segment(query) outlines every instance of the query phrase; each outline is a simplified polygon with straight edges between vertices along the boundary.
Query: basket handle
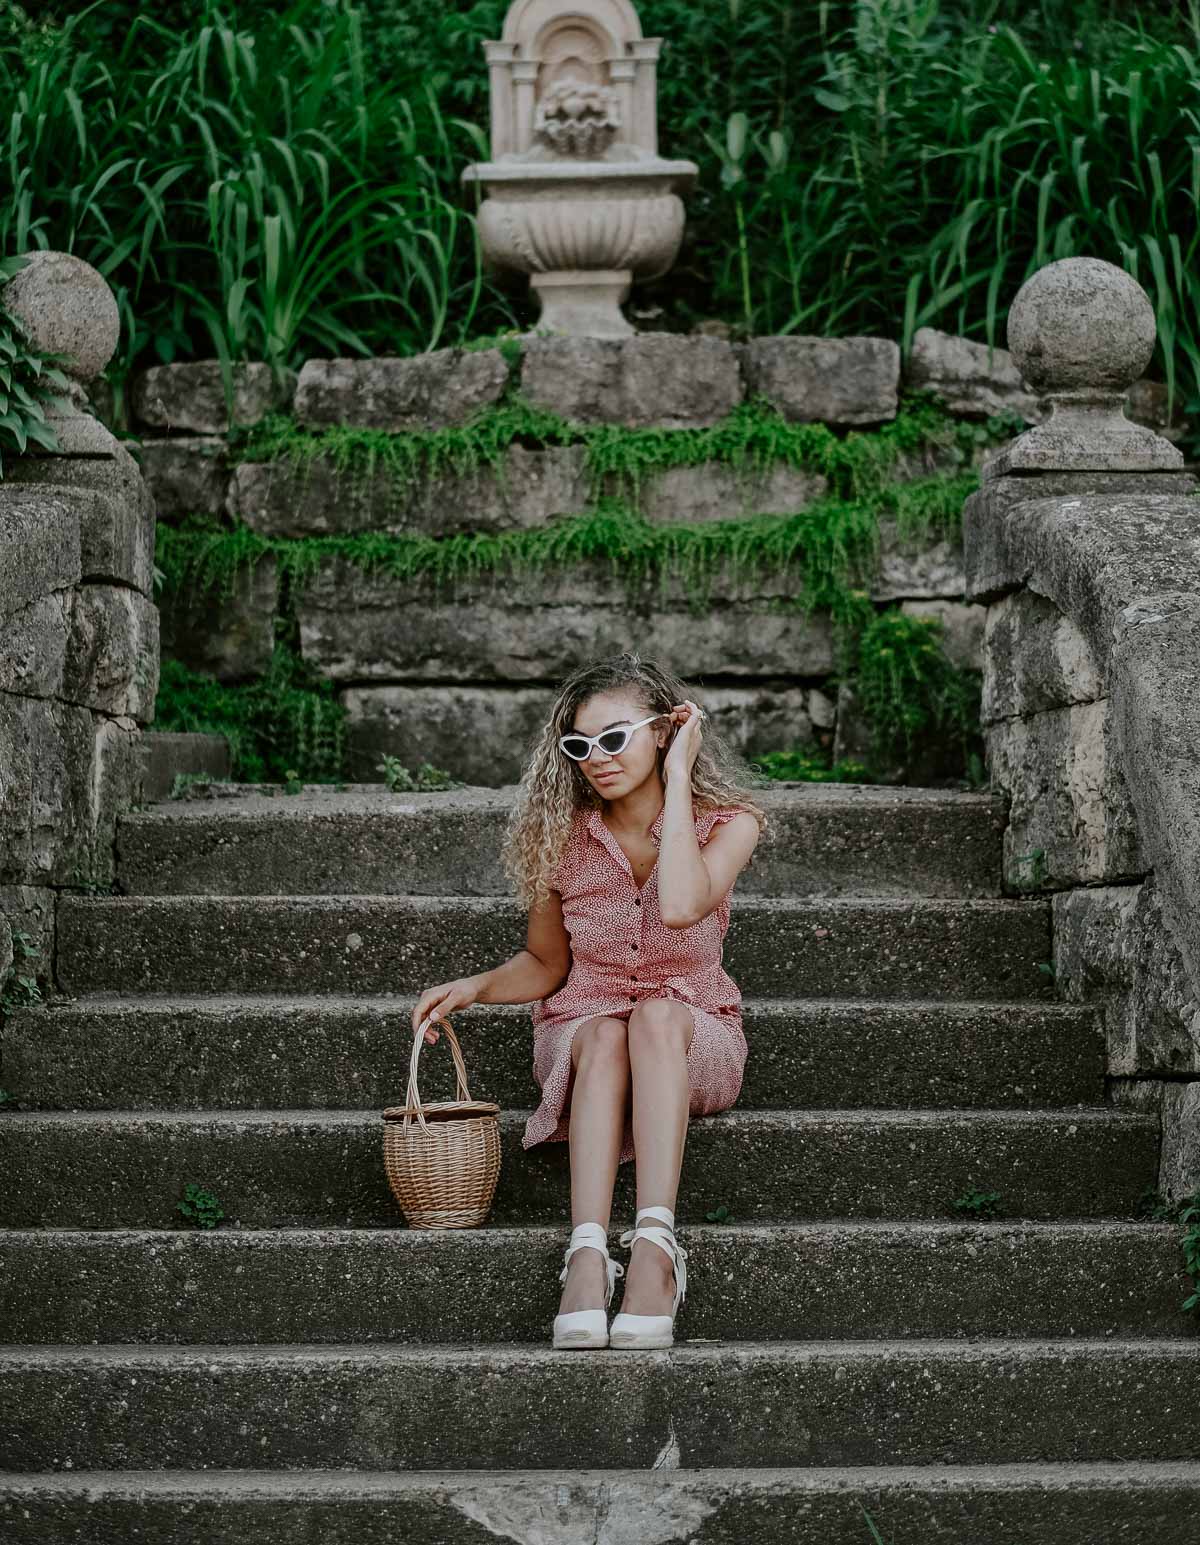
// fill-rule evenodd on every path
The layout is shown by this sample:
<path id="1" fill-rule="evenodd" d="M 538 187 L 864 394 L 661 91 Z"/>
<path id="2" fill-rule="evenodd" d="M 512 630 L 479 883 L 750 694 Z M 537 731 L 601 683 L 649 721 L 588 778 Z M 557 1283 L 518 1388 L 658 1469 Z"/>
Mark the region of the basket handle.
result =
<path id="1" fill-rule="evenodd" d="M 423 1130 L 427 1128 L 418 1088 L 418 1065 L 426 1029 L 435 1021 L 443 1025 L 455 1065 L 458 1099 L 468 1103 L 471 1098 L 468 1086 L 465 1065 L 458 1039 L 448 1018 L 435 1010 L 421 1022 L 415 1034 L 411 1056 L 405 1103 L 410 1109 L 415 1108 L 417 1118 Z M 406 1113 L 403 1125 L 408 1125 L 412 1117 Z"/>

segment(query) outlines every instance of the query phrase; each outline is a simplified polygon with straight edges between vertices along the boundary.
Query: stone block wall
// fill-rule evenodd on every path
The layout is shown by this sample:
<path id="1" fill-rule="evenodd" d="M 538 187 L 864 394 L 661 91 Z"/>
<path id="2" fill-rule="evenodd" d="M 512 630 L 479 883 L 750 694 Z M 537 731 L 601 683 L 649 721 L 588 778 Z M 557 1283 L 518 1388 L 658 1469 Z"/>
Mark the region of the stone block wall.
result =
<path id="1" fill-rule="evenodd" d="M 787 610 L 788 589 L 770 580 L 747 587 L 719 578 L 701 626 L 678 583 L 635 597 L 599 561 L 528 577 L 461 581 L 448 591 L 383 577 L 333 554 L 295 597 L 284 597 L 269 553 L 222 600 L 197 596 L 163 607 L 163 650 L 225 682 L 247 681 L 266 670 L 285 606 L 301 653 L 316 671 L 334 681 L 350 716 L 350 776 L 373 779 L 380 752 L 401 750 L 409 766 L 428 759 L 469 781 L 498 785 L 518 778 L 520 749 L 551 700 L 554 680 L 590 656 L 628 648 L 663 657 L 703 686 L 722 729 L 747 756 L 826 736 L 840 755 L 857 755 L 864 738 L 849 695 L 836 684 L 828 617 Z M 896 415 L 901 386 L 938 392 L 965 418 L 1012 410 L 1035 423 L 1039 411 L 1004 352 L 923 329 L 904 380 L 897 345 L 885 339 L 759 338 L 741 346 L 710 337 L 645 334 L 626 340 L 531 338 L 510 346 L 397 359 L 308 361 L 295 379 L 273 380 L 262 367 L 249 367 L 239 381 L 234 415 L 244 427 L 283 410 L 309 430 L 432 431 L 461 425 L 511 392 L 574 423 L 679 432 L 712 427 L 754 396 L 766 399 L 789 420 L 846 429 L 885 424 Z M 201 363 L 151 369 L 134 387 L 142 463 L 162 520 L 198 513 L 230 516 L 271 541 L 380 531 L 433 537 L 528 530 L 593 507 L 582 445 L 509 446 L 498 469 L 450 470 L 398 491 L 389 473 L 340 479 L 332 460 L 232 463 L 217 366 Z M 724 463 L 712 462 L 657 470 L 638 486 L 638 508 L 650 522 L 697 524 L 751 513 L 796 514 L 829 491 L 814 470 L 779 462 L 742 480 Z M 885 518 L 871 597 L 944 622 L 947 650 L 958 665 L 980 668 L 984 610 L 965 602 L 961 544 L 942 541 L 914 549 Z M 902 479 L 939 471 L 938 460 L 911 458 L 896 469 Z M 1144 408 L 1153 416 L 1162 406 L 1150 392 Z"/>

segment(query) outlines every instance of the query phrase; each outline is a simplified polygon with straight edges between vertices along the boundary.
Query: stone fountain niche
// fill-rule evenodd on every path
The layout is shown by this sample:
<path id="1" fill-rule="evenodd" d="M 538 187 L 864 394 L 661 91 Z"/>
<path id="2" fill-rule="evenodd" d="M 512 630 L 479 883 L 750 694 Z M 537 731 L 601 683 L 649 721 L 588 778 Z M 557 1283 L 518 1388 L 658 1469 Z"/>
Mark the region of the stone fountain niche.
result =
<path id="1" fill-rule="evenodd" d="M 484 43 L 490 76 L 492 161 L 467 167 L 463 180 L 478 184 L 486 195 L 479 208 L 479 229 L 486 259 L 500 269 L 529 274 L 542 308 L 539 326 L 561 334 L 622 338 L 634 331 L 619 309 L 635 279 L 657 278 L 675 263 L 684 227 L 683 192 L 693 184 L 698 169 L 693 162 L 661 159 L 657 150 L 656 71 L 662 39 L 643 37 L 636 10 L 625 0 L 580 0 L 573 6 L 557 0 L 516 0 L 507 13 L 502 40 Z"/>

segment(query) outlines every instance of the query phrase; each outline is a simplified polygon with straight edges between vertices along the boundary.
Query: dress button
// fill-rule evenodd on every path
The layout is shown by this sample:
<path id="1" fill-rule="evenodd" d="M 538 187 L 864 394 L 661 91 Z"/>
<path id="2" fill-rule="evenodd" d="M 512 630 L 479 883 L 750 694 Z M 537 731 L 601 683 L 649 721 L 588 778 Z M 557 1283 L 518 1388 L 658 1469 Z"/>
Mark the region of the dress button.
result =
<path id="1" fill-rule="evenodd" d="M 636 1002 L 636 994 L 630 994 L 630 1002 Z"/>
<path id="2" fill-rule="evenodd" d="M 641 906 L 641 897 L 637 897 L 635 900 L 635 905 Z"/>
<path id="3" fill-rule="evenodd" d="M 638 944 L 634 941 L 631 946 L 634 951 L 638 950 Z"/>

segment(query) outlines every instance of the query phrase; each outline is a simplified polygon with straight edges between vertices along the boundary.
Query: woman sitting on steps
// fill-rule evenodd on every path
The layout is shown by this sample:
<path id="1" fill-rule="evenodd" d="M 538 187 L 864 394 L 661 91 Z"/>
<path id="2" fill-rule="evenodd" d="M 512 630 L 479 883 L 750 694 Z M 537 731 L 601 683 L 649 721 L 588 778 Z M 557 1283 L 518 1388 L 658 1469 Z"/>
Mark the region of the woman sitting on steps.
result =
<path id="1" fill-rule="evenodd" d="M 527 1122 L 522 1145 L 569 1139 L 572 1230 L 560 1279 L 565 1285 L 552 1332 L 555 1348 L 671 1346 L 674 1317 L 686 1290 L 686 1253 L 674 1238 L 674 1211 L 689 1118 L 728 1109 L 739 1095 L 747 1052 L 739 989 L 720 965 L 732 887 L 768 820 L 725 771 L 735 760 L 714 736 L 715 754 L 702 748 L 701 711 L 678 678 L 634 653 L 580 668 L 564 682 L 525 766 L 503 848 L 504 866 L 528 912 L 527 946 L 494 970 L 428 988 L 413 1007 L 413 1030 L 433 1013 L 448 1014 L 475 1003 L 533 1003 L 533 1071 L 543 1098 Z M 617 1167 L 636 1156 L 637 1218 L 619 1242 L 633 1245 L 622 1308 L 609 1329 L 605 1312 L 623 1268 L 608 1257 L 607 1236 Z"/>

